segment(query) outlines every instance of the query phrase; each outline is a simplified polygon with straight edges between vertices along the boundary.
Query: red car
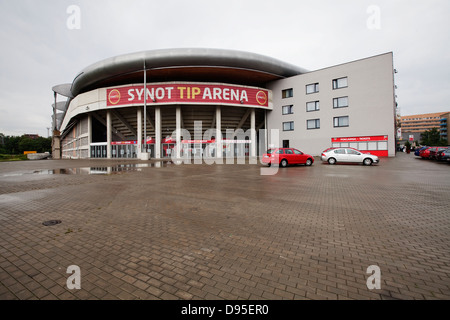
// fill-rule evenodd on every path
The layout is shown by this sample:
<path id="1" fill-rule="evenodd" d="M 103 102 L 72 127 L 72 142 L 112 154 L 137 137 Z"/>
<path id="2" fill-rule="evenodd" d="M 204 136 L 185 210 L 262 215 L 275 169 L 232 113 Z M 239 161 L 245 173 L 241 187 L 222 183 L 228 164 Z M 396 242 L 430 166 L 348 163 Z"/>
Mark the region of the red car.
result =
<path id="1" fill-rule="evenodd" d="M 442 151 L 447 149 L 447 147 L 438 147 L 436 148 L 434 149 L 436 150 L 430 150 L 429 158 L 432 159 L 436 160 L 437 159 L 437 155 L 439 151 Z"/>
<path id="2" fill-rule="evenodd" d="M 424 159 L 433 159 L 437 152 L 438 151 L 446 149 L 446 147 L 429 147 L 425 149 L 420 151 L 420 157 Z"/>
<path id="3" fill-rule="evenodd" d="M 269 149 L 266 154 L 264 154 L 262 158 L 262 162 L 269 165 L 269 166 L 274 164 L 279 165 L 282 167 L 286 167 L 287 165 L 296 164 L 305 164 L 306 166 L 310 166 L 313 164 L 314 160 L 313 156 L 304 153 L 297 149 L 293 148 L 275 148 L 273 149 Z"/>

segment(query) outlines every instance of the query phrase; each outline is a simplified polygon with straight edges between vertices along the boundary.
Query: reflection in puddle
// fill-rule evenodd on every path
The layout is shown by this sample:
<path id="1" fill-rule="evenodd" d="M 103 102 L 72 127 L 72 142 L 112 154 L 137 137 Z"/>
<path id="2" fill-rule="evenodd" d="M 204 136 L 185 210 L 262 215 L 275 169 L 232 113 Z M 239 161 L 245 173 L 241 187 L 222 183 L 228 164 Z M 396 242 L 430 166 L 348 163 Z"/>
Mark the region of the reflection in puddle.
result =
<path id="1" fill-rule="evenodd" d="M 170 161 L 160 161 L 156 162 L 149 163 L 131 164 L 126 164 L 111 166 L 88 167 L 74 168 L 70 168 L 51 170 L 47 170 L 52 172 L 47 174 L 112 174 L 124 172 L 133 172 L 138 171 L 136 172 L 142 171 L 142 168 L 150 167 L 154 167 L 158 168 L 161 167 L 165 167 L 173 163 Z"/>
<path id="2" fill-rule="evenodd" d="M 160 168 L 169 166 L 175 163 L 171 161 L 158 161 L 156 162 L 147 163 L 131 164 L 122 164 L 111 166 L 86 167 L 72 168 L 68 168 L 45 170 L 39 170 L 18 172 L 14 172 L 2 175 L 4 177 L 8 177 L 30 175 L 48 175 L 57 174 L 80 175 L 86 174 L 90 175 L 101 174 L 114 174 L 123 172 L 127 172 L 142 171 L 142 168 L 151 167 Z"/>

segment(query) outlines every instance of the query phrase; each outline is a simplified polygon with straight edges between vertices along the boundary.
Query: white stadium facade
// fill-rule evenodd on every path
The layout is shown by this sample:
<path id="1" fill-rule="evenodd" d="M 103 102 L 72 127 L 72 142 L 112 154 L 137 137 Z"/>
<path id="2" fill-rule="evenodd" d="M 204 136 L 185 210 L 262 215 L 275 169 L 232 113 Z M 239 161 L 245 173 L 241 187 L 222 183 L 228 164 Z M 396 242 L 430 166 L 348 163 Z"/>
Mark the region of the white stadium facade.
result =
<path id="1" fill-rule="evenodd" d="M 293 147 L 316 156 L 329 147 L 349 146 L 381 156 L 395 156 L 395 100 L 393 54 L 387 53 L 314 71 L 310 71 L 266 56 L 242 51 L 194 48 L 145 51 L 118 56 L 95 63 L 81 71 L 71 83 L 53 86 L 53 159 L 117 158 L 156 159 L 204 155 L 215 158 L 232 157 L 259 157 L 268 147 Z"/>

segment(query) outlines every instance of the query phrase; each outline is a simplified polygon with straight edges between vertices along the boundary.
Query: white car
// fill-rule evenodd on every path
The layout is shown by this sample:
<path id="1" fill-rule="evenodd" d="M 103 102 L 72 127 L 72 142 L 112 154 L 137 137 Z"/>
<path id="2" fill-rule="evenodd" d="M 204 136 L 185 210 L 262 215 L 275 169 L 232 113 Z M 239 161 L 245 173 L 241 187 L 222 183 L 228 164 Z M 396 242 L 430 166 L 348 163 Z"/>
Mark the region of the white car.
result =
<path id="1" fill-rule="evenodd" d="M 361 163 L 365 165 L 371 165 L 374 163 L 379 163 L 379 159 L 377 156 L 362 152 L 358 150 L 351 148 L 330 148 L 323 151 L 321 156 L 322 160 L 327 162 L 332 165 L 340 162 L 345 163 Z"/>

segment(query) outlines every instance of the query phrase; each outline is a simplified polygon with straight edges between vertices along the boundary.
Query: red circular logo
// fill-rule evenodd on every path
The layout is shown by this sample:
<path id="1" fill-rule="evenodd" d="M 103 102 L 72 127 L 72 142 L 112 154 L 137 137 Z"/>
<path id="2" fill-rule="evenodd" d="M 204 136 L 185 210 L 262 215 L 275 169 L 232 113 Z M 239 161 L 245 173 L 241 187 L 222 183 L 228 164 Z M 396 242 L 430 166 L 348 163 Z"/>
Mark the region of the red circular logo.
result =
<path id="1" fill-rule="evenodd" d="M 267 102 L 267 96 L 265 92 L 263 91 L 258 91 L 256 95 L 256 99 L 259 104 L 261 105 L 265 105 Z"/>
<path id="2" fill-rule="evenodd" d="M 118 103 L 119 102 L 121 97 L 120 92 L 116 89 L 114 89 L 110 91 L 108 97 L 109 102 L 114 105 Z"/>

